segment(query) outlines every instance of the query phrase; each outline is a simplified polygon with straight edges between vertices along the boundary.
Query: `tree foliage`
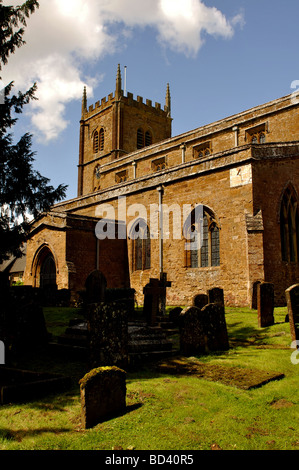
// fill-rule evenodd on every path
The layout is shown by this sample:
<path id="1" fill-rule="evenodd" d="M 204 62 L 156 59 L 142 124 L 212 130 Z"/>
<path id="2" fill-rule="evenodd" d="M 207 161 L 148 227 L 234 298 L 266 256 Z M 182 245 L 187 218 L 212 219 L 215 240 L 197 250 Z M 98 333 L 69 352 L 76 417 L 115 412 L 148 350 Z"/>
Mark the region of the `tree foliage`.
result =
<path id="1" fill-rule="evenodd" d="M 23 93 L 20 91 L 16 94 L 12 94 L 13 82 L 4 87 L 3 93 L 4 97 L 3 102 L 0 106 L 0 228 L 0 263 L 12 254 L 18 256 L 22 253 L 20 249 L 30 230 L 29 216 L 36 218 L 42 213 L 48 211 L 55 202 L 59 201 L 65 197 L 66 185 L 59 185 L 56 189 L 51 186 L 48 178 L 44 177 L 33 168 L 34 157 L 35 153 L 32 150 L 32 135 L 25 133 L 16 144 L 11 131 L 24 107 L 30 100 L 35 99 L 34 94 L 37 88 L 35 83 L 28 91 Z M 7 63 L 10 55 L 18 48 L 25 44 L 23 37 L 25 30 L 27 18 L 40 6 L 36 0 L 29 0 L 18 6 L 4 6 L 2 0 L 0 0 L 0 71 Z"/>

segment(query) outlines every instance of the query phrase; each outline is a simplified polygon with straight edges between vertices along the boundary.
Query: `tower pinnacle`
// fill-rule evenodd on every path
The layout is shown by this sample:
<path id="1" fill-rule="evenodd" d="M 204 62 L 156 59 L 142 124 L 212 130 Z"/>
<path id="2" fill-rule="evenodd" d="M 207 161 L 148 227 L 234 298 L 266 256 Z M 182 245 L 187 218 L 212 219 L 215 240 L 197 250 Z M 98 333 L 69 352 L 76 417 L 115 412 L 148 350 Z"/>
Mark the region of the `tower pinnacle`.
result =
<path id="1" fill-rule="evenodd" d="M 82 118 L 84 115 L 87 111 L 87 97 L 86 86 L 84 86 L 83 96 L 82 101 Z"/>
<path id="2" fill-rule="evenodd" d="M 167 85 L 166 99 L 165 104 L 167 109 L 168 115 L 169 118 L 171 115 L 171 102 L 170 87 L 168 82 Z"/>
<path id="3" fill-rule="evenodd" d="M 115 96 L 117 99 L 121 97 L 122 93 L 122 80 L 121 75 L 120 64 L 118 64 L 117 74 L 116 83 L 116 87 Z"/>

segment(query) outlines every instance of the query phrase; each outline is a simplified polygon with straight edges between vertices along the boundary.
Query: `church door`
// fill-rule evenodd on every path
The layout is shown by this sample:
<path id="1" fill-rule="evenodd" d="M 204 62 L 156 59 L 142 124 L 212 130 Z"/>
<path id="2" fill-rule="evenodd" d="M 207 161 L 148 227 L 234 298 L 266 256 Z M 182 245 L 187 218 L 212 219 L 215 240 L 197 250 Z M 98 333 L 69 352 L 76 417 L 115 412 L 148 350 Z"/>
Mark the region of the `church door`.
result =
<path id="1" fill-rule="evenodd" d="M 40 275 L 40 287 L 42 288 L 50 286 L 55 286 L 56 284 L 56 267 L 53 255 L 49 253 L 44 260 L 41 266 Z"/>

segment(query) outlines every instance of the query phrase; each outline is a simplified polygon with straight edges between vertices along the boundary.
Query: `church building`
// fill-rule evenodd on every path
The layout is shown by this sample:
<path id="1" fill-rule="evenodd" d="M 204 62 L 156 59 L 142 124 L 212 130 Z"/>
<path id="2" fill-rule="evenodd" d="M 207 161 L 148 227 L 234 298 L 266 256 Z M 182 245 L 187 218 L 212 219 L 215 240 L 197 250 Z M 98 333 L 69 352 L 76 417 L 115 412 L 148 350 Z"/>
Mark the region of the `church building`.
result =
<path id="1" fill-rule="evenodd" d="M 78 193 L 76 198 L 56 204 L 50 212 L 33 221 L 27 244 L 27 260 L 24 278 L 25 284 L 37 287 L 56 285 L 58 289 L 70 289 L 74 299 L 83 288 L 87 277 L 95 269 L 102 271 L 107 280 L 108 287 L 131 287 L 135 289 L 138 303 L 143 302 L 143 288 L 151 278 L 160 278 L 161 273 L 166 273 L 171 285 L 167 290 L 167 305 L 189 305 L 194 294 L 203 293 L 213 287 L 222 287 L 226 305 L 251 306 L 256 283 L 263 281 L 274 283 L 276 305 L 285 305 L 285 289 L 299 281 L 299 100 L 294 94 L 286 96 L 177 136 L 172 137 L 171 97 L 168 84 L 164 106 L 123 91 L 121 72 L 118 65 L 115 91 L 93 105 L 87 106 L 86 89 L 83 93 L 78 170 Z"/>

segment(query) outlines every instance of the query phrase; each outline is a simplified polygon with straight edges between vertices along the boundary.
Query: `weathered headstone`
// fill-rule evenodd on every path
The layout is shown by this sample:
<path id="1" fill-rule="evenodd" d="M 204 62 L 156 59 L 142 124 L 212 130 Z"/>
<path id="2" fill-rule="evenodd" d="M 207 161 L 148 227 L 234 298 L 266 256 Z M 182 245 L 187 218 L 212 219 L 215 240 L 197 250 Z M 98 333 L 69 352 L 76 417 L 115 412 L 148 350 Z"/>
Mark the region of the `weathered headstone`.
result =
<path id="1" fill-rule="evenodd" d="M 179 324 L 179 321 L 180 315 L 183 310 L 183 308 L 181 307 L 175 307 L 169 311 L 169 320 L 176 326 L 180 325 Z"/>
<path id="2" fill-rule="evenodd" d="M 90 359 L 92 368 L 103 366 L 117 366 L 122 368 L 126 368 L 128 364 L 128 303 L 114 302 L 106 303 L 102 302 L 97 304 L 90 304 L 87 308 L 87 320 L 90 343 Z"/>
<path id="3" fill-rule="evenodd" d="M 191 356 L 201 352 L 205 351 L 203 340 L 203 332 L 202 327 L 200 322 L 200 318 L 201 310 L 196 307 L 190 307 L 185 309 L 181 312 L 179 321 L 180 333 L 180 349 L 181 353 L 187 356 Z"/>
<path id="4" fill-rule="evenodd" d="M 180 316 L 180 348 L 183 355 L 192 355 L 218 351 L 229 350 L 229 344 L 224 309 L 221 304 L 208 304 L 201 310 L 196 307 L 191 307 L 184 310 Z"/>
<path id="5" fill-rule="evenodd" d="M 197 307 L 201 309 L 206 305 L 209 303 L 208 295 L 204 294 L 197 294 L 193 297 L 192 302 L 192 306 L 193 306 Z"/>
<path id="6" fill-rule="evenodd" d="M 257 299 L 258 321 L 258 326 L 261 328 L 270 326 L 274 324 L 274 286 L 272 283 L 262 282 L 257 286 Z"/>
<path id="7" fill-rule="evenodd" d="M 143 313 L 147 320 L 147 323 L 151 326 L 155 326 L 157 322 L 156 318 L 158 314 L 165 315 L 166 295 L 166 288 L 171 286 L 171 282 L 167 281 L 167 274 L 162 272 L 160 279 L 155 279 L 151 278 L 149 283 L 145 286 L 143 290 L 144 296 L 144 302 Z"/>
<path id="8" fill-rule="evenodd" d="M 252 309 L 257 310 L 257 295 L 258 285 L 262 282 L 260 281 L 255 281 L 252 286 L 251 306 Z"/>
<path id="9" fill-rule="evenodd" d="M 208 303 L 211 304 L 215 304 L 213 303 L 219 304 L 224 307 L 224 293 L 222 288 L 215 288 L 208 290 Z"/>
<path id="10" fill-rule="evenodd" d="M 85 298 L 84 300 L 87 305 L 106 301 L 105 300 L 105 294 L 107 286 L 107 281 L 104 275 L 101 271 L 96 270 L 91 272 L 87 278 L 85 284 Z"/>
<path id="11" fill-rule="evenodd" d="M 206 340 L 206 347 L 208 351 L 224 351 L 229 349 L 229 345 L 227 329 L 225 317 L 225 313 L 223 305 L 214 303 L 216 304 L 209 304 L 204 307 L 201 312 L 201 320 Z"/>
<path id="12" fill-rule="evenodd" d="M 294 342 L 299 341 L 299 284 L 295 284 L 286 290 L 285 292 L 287 303 L 288 311 L 288 315 L 290 326 L 292 341 Z"/>
<path id="13" fill-rule="evenodd" d="M 82 424 L 85 429 L 91 428 L 108 418 L 116 415 L 124 411 L 126 407 L 126 372 L 114 366 L 112 367 L 101 367 L 92 370 L 83 377 L 80 381 L 81 415 Z"/>

